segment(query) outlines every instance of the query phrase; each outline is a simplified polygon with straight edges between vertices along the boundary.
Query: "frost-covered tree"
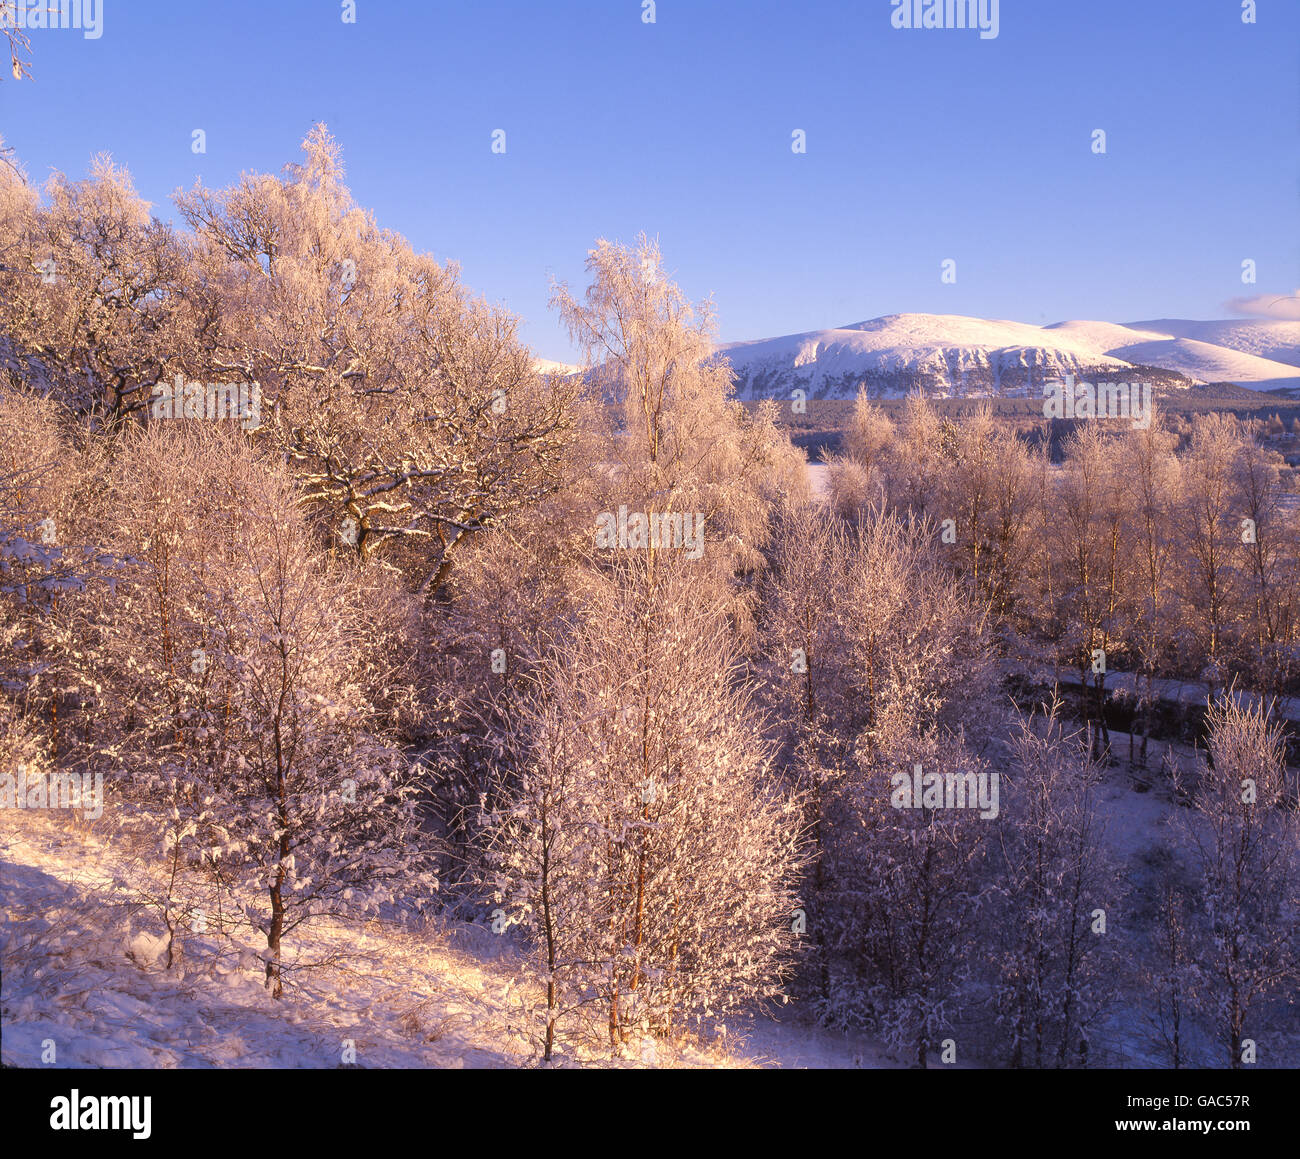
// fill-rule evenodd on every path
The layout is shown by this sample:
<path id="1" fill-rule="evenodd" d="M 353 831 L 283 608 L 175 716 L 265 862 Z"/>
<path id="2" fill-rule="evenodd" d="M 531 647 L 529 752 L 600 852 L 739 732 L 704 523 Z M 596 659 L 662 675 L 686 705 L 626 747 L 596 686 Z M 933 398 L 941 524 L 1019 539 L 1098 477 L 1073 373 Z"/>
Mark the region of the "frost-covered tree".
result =
<path id="1" fill-rule="evenodd" d="M 891 477 L 891 499 L 894 505 L 905 511 L 910 510 L 918 515 L 929 514 L 937 520 L 949 517 L 934 509 L 936 483 L 941 476 L 943 458 L 940 417 L 924 392 L 917 390 L 908 395 L 898 426 L 899 436 L 894 452 L 890 457 Z"/>
<path id="2" fill-rule="evenodd" d="M 1182 475 L 1177 519 L 1188 565 L 1180 570 L 1189 642 L 1206 665 L 1203 677 L 1215 688 L 1223 687 L 1232 650 L 1234 626 L 1245 603 L 1239 593 L 1240 572 L 1236 566 L 1242 545 L 1242 500 L 1237 466 L 1245 444 L 1240 425 L 1231 415 L 1212 414 L 1199 415 L 1194 419 L 1190 447 L 1180 461 Z"/>
<path id="3" fill-rule="evenodd" d="M 1125 612 L 1131 560 L 1123 549 L 1122 533 L 1131 518 L 1117 475 L 1120 459 L 1119 440 L 1093 423 L 1080 427 L 1066 442 L 1062 474 L 1055 495 L 1057 508 L 1048 529 L 1056 556 L 1056 604 L 1051 610 L 1060 619 L 1062 658 L 1078 670 L 1080 683 L 1091 689 L 1088 706 L 1095 733 L 1088 738 L 1101 753 L 1110 749 L 1105 709 L 1106 676 L 1114 665 L 1114 653 L 1125 638 Z"/>
<path id="4" fill-rule="evenodd" d="M 13 21 L 7 21 L 1 26 L 10 60 L 10 73 L 16 81 L 31 76 L 28 56 L 31 48 L 30 39 L 24 30 L 16 27 Z"/>
<path id="5" fill-rule="evenodd" d="M 873 1025 L 895 1050 L 922 1068 L 953 1026 L 961 1004 L 961 989 L 977 961 L 987 885 L 983 868 L 991 823 L 975 809 L 896 808 L 895 776 L 910 779 L 916 766 L 941 780 L 986 774 L 988 768 L 957 737 L 931 736 L 901 738 L 888 755 L 879 747 L 839 782 L 831 810 L 834 832 L 827 875 L 832 896 L 826 908 L 832 954 L 831 985 L 823 1007 L 829 1021 Z"/>
<path id="6" fill-rule="evenodd" d="M 605 462 L 597 467 L 601 482 L 597 509 L 616 511 L 621 505 L 650 514 L 697 513 L 703 516 L 708 546 L 701 576 L 731 587 L 761 568 L 773 509 L 787 496 L 806 497 L 808 487 L 803 457 L 775 425 L 776 408 L 770 401 L 751 414 L 732 395 L 733 373 L 713 349 L 714 313 L 711 301 L 693 304 L 667 274 L 657 245 L 642 235 L 632 247 L 599 240 L 585 262 L 591 281 L 580 300 L 562 282 L 553 285 L 552 302 L 588 362 L 587 377 L 608 404 Z M 747 632 L 752 600 L 737 590 L 733 612 Z"/>
<path id="7" fill-rule="evenodd" d="M 1137 692 L 1137 706 L 1141 711 L 1141 743 L 1136 755 L 1130 732 L 1130 760 L 1145 766 L 1152 727 L 1156 676 L 1168 660 L 1178 616 L 1174 601 L 1173 580 L 1178 558 L 1173 516 L 1178 498 L 1179 468 L 1173 452 L 1177 439 L 1167 428 L 1163 412 L 1154 407 L 1149 426 L 1130 430 L 1124 437 L 1120 451 L 1120 474 L 1125 503 L 1130 513 L 1126 542 L 1132 561 L 1133 574 L 1128 621 L 1131 626 L 1130 642 L 1141 682 Z"/>
<path id="8" fill-rule="evenodd" d="M 483 850 L 476 819 L 483 807 L 495 807 L 507 770 L 524 759 L 525 737 L 518 731 L 519 701 L 533 688 L 538 668 L 552 640 L 571 623 L 590 585 L 591 522 L 581 487 L 569 486 L 553 499 L 538 505 L 525 525 L 495 527 L 476 537 L 461 556 L 447 589 L 451 599 L 441 615 L 428 617 L 426 632 L 432 653 L 427 667 L 437 691 L 437 716 L 429 722 L 428 760 L 436 771 L 437 787 L 432 805 L 437 817 L 445 903 L 476 912 L 480 899 L 475 883 L 481 879 Z"/>
<path id="9" fill-rule="evenodd" d="M 409 571 L 412 581 L 430 591 L 445 582 L 454 557 L 469 537 L 556 491 L 573 434 L 576 381 L 537 373 L 513 315 L 472 296 L 460 282 L 458 268 L 415 253 L 401 236 L 378 228 L 371 215 L 355 205 L 344 183 L 340 149 L 321 125 L 303 141 L 305 160 L 280 176 L 247 175 L 226 191 L 195 189 L 178 197 L 178 209 L 193 229 L 203 295 L 220 303 L 211 338 L 213 371 L 261 385 L 263 421 L 259 434 L 286 456 L 309 499 L 320 506 L 330 535 L 368 559 L 380 555 Z"/>
<path id="10" fill-rule="evenodd" d="M 846 747 L 830 762 L 820 797 L 820 859 L 813 879 L 820 889 L 811 906 L 826 928 L 817 932 L 830 959 L 822 1010 L 830 1022 L 871 1022 L 922 1066 L 939 1041 L 939 1031 L 950 1024 L 964 951 L 974 935 L 988 822 L 969 809 L 946 813 L 893 808 L 890 778 L 919 764 L 930 774 L 982 771 L 980 752 L 996 720 L 986 617 L 969 589 L 940 562 L 932 526 L 877 513 L 849 530 L 842 582 L 831 594 L 839 606 L 847 705 L 836 727 L 846 730 Z"/>
<path id="11" fill-rule="evenodd" d="M 148 204 L 138 196 L 128 173 L 105 156 L 94 158 L 89 176 L 77 182 L 57 172 L 46 184 L 46 202 L 42 204 L 20 176 L 0 168 L 0 297 L 7 303 L 0 329 L 19 352 L 40 358 L 54 395 L 75 412 L 95 415 L 114 424 L 146 409 L 155 385 L 164 379 L 171 365 L 181 370 L 194 361 L 203 321 L 189 306 L 187 292 L 193 267 L 188 245 L 173 228 L 150 215 Z"/>
<path id="12" fill-rule="evenodd" d="M 1154 949 L 1154 961 L 1139 972 L 1140 979 L 1149 996 L 1148 1020 L 1154 1029 L 1156 1040 L 1167 1056 L 1171 1067 L 1178 1071 L 1190 1060 L 1189 1032 L 1195 1020 L 1197 990 L 1201 980 L 1199 965 L 1192 957 L 1190 929 L 1192 915 L 1191 899 L 1185 887 L 1167 876 L 1161 883 L 1153 922 L 1150 928 Z M 1173 852 L 1166 847 L 1164 851 L 1166 866 L 1173 862 Z"/>
<path id="13" fill-rule="evenodd" d="M 832 726 L 843 719 L 848 658 L 845 616 L 849 614 L 845 593 L 850 539 L 843 528 L 826 509 L 808 503 L 786 508 L 777 520 L 764 587 L 764 643 L 775 666 L 777 691 L 785 703 L 784 715 L 807 726 L 817 722 Z"/>
<path id="14" fill-rule="evenodd" d="M 455 554 L 471 536 L 554 492 L 573 438 L 576 380 L 538 374 L 512 315 L 475 297 L 461 284 L 457 268 L 420 254 L 354 204 L 344 183 L 339 147 L 320 125 L 304 141 L 305 160 L 278 177 L 250 174 L 225 191 L 196 187 L 175 199 L 184 230 L 153 217 L 123 168 L 100 156 L 82 182 L 54 175 L 43 204 L 15 170 L 0 168 L 0 366 L 39 357 L 53 392 L 74 411 L 102 417 L 114 428 L 151 411 L 157 390 L 181 382 L 258 387 L 259 435 L 288 460 L 330 541 L 402 569 L 412 586 L 435 590 L 446 580 Z"/>
<path id="15" fill-rule="evenodd" d="M 943 565 L 938 554 L 936 529 L 933 525 L 878 511 L 851 528 L 844 593 L 846 638 L 855 706 L 855 724 L 861 721 L 856 743 L 868 752 L 879 746 L 887 748 L 902 738 L 936 732 L 965 734 L 978 744 L 995 722 L 991 707 L 994 672 L 986 609 Z"/>
<path id="16" fill-rule="evenodd" d="M 828 914 L 822 910 L 827 894 L 828 797 L 853 748 L 860 702 L 853 679 L 850 624 L 859 614 L 847 597 L 851 537 L 839 519 L 823 506 L 804 503 L 785 507 L 776 523 L 762 593 L 760 643 L 762 686 L 769 697 L 780 732 L 780 757 L 789 781 L 803 790 L 810 841 L 810 870 L 803 896 L 808 936 L 813 945 L 822 992 L 828 985 Z"/>
<path id="17" fill-rule="evenodd" d="M 400 635 L 382 601 L 347 569 L 315 553 L 293 484 L 279 464 L 255 454 L 239 429 L 212 429 L 196 422 L 154 423 L 125 440 L 112 480 L 114 502 L 103 534 L 119 563 L 112 585 L 100 585 L 98 605 L 87 612 L 76 657 L 95 714 L 83 759 L 116 771 L 122 782 L 125 825 L 157 842 L 159 855 L 222 891 L 266 941 L 266 985 L 281 996 L 284 939 L 313 914 L 365 914 L 403 898 L 421 902 L 434 885 L 426 874 L 414 800 L 417 779 L 398 746 L 396 695 L 403 667 L 386 651 Z"/>
<path id="18" fill-rule="evenodd" d="M 1198 763 L 1195 785 L 1181 784 L 1191 795 L 1193 809 L 1176 813 L 1171 822 L 1177 843 L 1189 851 L 1198 876 L 1199 915 L 1193 933 L 1196 959 L 1200 965 L 1210 1017 L 1226 1064 L 1235 1069 L 1243 1065 L 1244 1041 L 1251 1021 L 1268 998 L 1294 990 L 1300 980 L 1300 840 L 1293 803 L 1289 802 L 1284 737 L 1264 703 L 1244 704 L 1227 693 L 1211 703 L 1207 716 L 1207 757 Z"/>
<path id="19" fill-rule="evenodd" d="M 550 1052 L 561 1013 L 596 1002 L 611 1046 L 619 1048 L 633 1033 L 673 1036 L 689 1021 L 710 1021 L 733 1007 L 776 992 L 792 956 L 801 824 L 799 804 L 773 777 L 748 694 L 739 683 L 725 614 L 715 595 L 695 583 L 691 563 L 639 560 L 619 561 L 594 594 L 575 631 L 544 659 L 537 694 L 522 706 L 529 751 L 506 803 L 486 818 L 497 862 L 490 883 L 493 901 L 524 927 L 540 959 L 549 994 L 545 1049 Z"/>
<path id="20" fill-rule="evenodd" d="M 869 469 L 889 450 L 896 435 L 894 424 L 882 410 L 868 399 L 865 388 L 860 386 L 849 426 L 844 437 L 844 450 L 847 455 Z"/>
<path id="21" fill-rule="evenodd" d="M 33 765 L 31 745 L 42 751 L 42 763 L 56 760 L 66 744 L 69 682 L 66 647 L 61 646 L 68 620 L 75 615 L 76 601 L 97 565 L 96 554 L 84 536 L 84 490 L 92 474 L 65 429 L 67 416 L 52 402 L 23 387 L 0 387 L 0 612 L 0 716 L 14 735 L 28 738 L 26 763 Z"/>
<path id="22" fill-rule="evenodd" d="M 943 518 L 953 520 L 956 540 L 954 547 L 961 569 L 999 615 L 1008 615 L 1016 599 L 1030 526 L 1032 465 L 1030 452 L 1012 430 L 996 422 L 987 403 L 955 428 L 952 457 L 942 460 L 942 471 L 937 481 Z"/>
<path id="23" fill-rule="evenodd" d="M 1280 455 L 1251 439 L 1242 447 L 1235 465 L 1240 496 L 1241 553 L 1246 557 L 1244 587 L 1249 606 L 1248 640 L 1243 641 L 1253 659 L 1252 681 L 1266 691 L 1280 692 L 1300 665 L 1294 649 L 1300 600 L 1300 572 L 1297 566 L 1300 544 L 1300 528 L 1289 512 L 1289 496 L 1282 480 L 1283 461 Z"/>
<path id="24" fill-rule="evenodd" d="M 996 995 L 1000 1024 L 1007 1029 L 1007 1055 L 1013 1067 L 1086 1065 L 1088 1030 L 1104 1007 L 1107 977 L 1114 971 L 1110 924 L 1119 914 L 1118 878 L 1104 842 L 1104 826 L 1097 809 L 1101 767 L 1088 755 L 1087 746 L 1065 732 L 1058 703 L 1053 703 L 1040 721 L 1022 717 L 1011 740 L 1011 763 L 1002 787 L 1004 812 L 998 835 L 994 874 L 996 900 L 989 922 L 1000 934 Z"/>

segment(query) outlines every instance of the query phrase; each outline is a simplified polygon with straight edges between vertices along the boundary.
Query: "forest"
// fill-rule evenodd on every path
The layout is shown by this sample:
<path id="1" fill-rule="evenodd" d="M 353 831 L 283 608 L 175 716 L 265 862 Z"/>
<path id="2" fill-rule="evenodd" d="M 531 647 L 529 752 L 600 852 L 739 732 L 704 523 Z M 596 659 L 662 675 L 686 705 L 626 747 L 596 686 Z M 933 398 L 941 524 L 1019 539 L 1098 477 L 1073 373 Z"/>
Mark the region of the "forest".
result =
<path id="1" fill-rule="evenodd" d="M 1261 421 L 1224 411 L 1078 422 L 1053 457 L 1045 419 L 1008 422 L 988 402 L 951 416 L 919 391 L 890 411 L 860 395 L 818 493 L 776 397 L 745 408 L 715 347 L 714 304 L 687 300 L 652 238 L 593 243 L 582 287 L 553 282 L 550 303 L 585 359 L 580 373 L 541 372 L 513 316 L 352 201 L 336 141 L 318 125 L 283 172 L 178 192 L 169 222 L 139 198 L 127 170 L 102 157 L 83 181 L 56 174 L 39 190 L 12 157 L 0 171 L 0 803 L 22 808 L 103 785 L 96 827 L 148 868 L 131 888 L 136 915 L 163 938 L 162 973 L 238 938 L 258 946 L 257 977 L 271 998 L 287 1002 L 304 971 L 294 943 L 323 919 L 433 932 L 468 923 L 517 948 L 519 983 L 537 996 L 528 1035 L 538 1062 L 578 1050 L 616 1056 L 711 1033 L 740 1011 L 799 1009 L 823 1027 L 864 1029 L 903 1067 L 972 1060 L 999 1067 L 1295 1065 L 1300 1055 L 1300 854 L 1295 734 L 1300 702 L 1300 528 L 1295 482 Z M 1139 795 L 1161 806 L 1139 848 L 1114 835 L 1116 817 Z M 1171 685 L 1196 687 L 1196 711 L 1170 711 Z"/>

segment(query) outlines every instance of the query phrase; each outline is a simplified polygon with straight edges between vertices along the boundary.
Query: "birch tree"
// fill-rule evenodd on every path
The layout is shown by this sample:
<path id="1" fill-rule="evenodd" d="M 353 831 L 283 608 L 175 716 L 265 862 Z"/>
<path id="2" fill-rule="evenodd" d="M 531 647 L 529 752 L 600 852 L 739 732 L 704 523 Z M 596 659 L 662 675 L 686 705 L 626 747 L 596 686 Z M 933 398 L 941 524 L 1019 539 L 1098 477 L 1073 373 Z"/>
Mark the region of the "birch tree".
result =
<path id="1" fill-rule="evenodd" d="M 793 886 L 800 863 L 800 808 L 772 775 L 748 694 L 738 685 L 724 610 L 696 586 L 687 566 L 634 560 L 617 566 L 583 616 L 577 631 L 547 657 L 537 698 L 525 706 L 531 751 L 509 803 L 487 819 L 499 865 L 491 880 L 492 900 L 524 928 L 539 956 L 549 994 L 545 1050 L 551 1051 L 559 1012 L 597 1002 L 609 1045 L 618 1051 L 635 1035 L 670 1038 L 691 1022 L 712 1023 L 738 1004 L 777 993 L 795 947 Z"/>
<path id="2" fill-rule="evenodd" d="M 1121 912 L 1117 871 L 1105 847 L 1104 826 L 1097 807 L 1102 770 L 1077 737 L 1067 736 L 1055 702 L 1038 722 L 1021 716 L 1011 740 L 1012 763 L 1004 783 L 1005 823 L 998 827 L 996 889 L 999 900 L 992 923 L 1001 933 L 1000 975 L 996 988 L 1000 1022 L 1008 1029 L 1008 1057 L 1013 1067 L 1087 1065 L 1089 1029 L 1103 1010 L 1107 996 L 1106 980 L 1115 966 L 1110 924 Z"/>
<path id="3" fill-rule="evenodd" d="M 292 483 L 279 466 L 254 454 L 239 430 L 209 430 L 196 423 L 155 423 L 128 439 L 114 473 L 112 515 L 104 537 L 123 567 L 114 584 L 101 590 L 102 605 L 88 617 L 78 654 L 96 722 L 84 759 L 116 771 L 123 787 L 123 825 L 159 844 L 158 853 L 202 880 L 222 882 L 229 901 L 265 939 L 266 985 L 276 998 L 283 993 L 286 938 L 317 914 L 364 915 L 404 898 L 426 900 L 431 889 L 413 800 L 417 779 L 397 745 L 388 703 L 402 667 L 382 651 L 395 634 L 350 575 L 314 553 Z"/>
<path id="4" fill-rule="evenodd" d="M 605 505 L 614 511 L 622 504 L 648 514 L 685 512 L 702 514 L 711 546 L 701 573 L 730 588 L 736 599 L 732 611 L 747 624 L 754 601 L 738 587 L 764 565 L 762 550 L 770 539 L 772 510 L 788 496 L 806 497 L 808 484 L 802 456 L 775 425 L 775 404 L 760 405 L 751 416 L 732 395 L 734 377 L 728 364 L 713 352 L 714 310 L 711 302 L 692 303 L 667 274 L 658 246 L 643 235 L 631 246 L 599 240 L 585 262 L 591 281 L 580 299 L 564 283 L 553 284 L 552 303 L 588 362 L 587 378 L 610 407 L 606 443 L 611 461 L 603 467 Z"/>
<path id="5" fill-rule="evenodd" d="M 1240 703 L 1230 692 L 1212 701 L 1207 716 L 1207 754 L 1199 763 L 1195 785 L 1183 779 L 1180 787 L 1191 793 L 1192 810 L 1175 813 L 1172 823 L 1178 844 L 1189 851 L 1199 878 L 1200 911 L 1193 935 L 1214 1033 L 1226 1065 L 1238 1070 L 1252 1055 L 1244 1039 L 1270 996 L 1288 994 L 1300 981 L 1296 968 L 1300 958 L 1300 864 L 1296 863 L 1300 841 L 1293 804 L 1289 801 L 1284 736 L 1264 703 Z M 1259 1022 L 1255 1035 L 1263 1038 L 1266 1027 Z"/>

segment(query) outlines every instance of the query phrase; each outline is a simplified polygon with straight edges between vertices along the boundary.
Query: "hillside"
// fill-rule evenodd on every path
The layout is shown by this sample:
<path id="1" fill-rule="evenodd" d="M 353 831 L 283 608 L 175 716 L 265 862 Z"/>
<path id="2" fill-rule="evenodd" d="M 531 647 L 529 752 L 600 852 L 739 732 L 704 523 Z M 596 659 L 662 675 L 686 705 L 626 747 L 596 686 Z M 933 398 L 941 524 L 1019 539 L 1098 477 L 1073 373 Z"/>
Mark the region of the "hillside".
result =
<path id="1" fill-rule="evenodd" d="M 1011 321 L 980 319 L 956 315 L 898 314 L 837 328 L 722 345 L 719 350 L 735 368 L 740 398 L 787 397 L 796 388 L 817 399 L 852 398 L 863 385 L 873 397 L 899 397 L 918 387 L 935 396 L 1036 396 L 1043 383 L 1069 374 L 1114 381 L 1130 374 L 1167 388 L 1225 381 L 1260 390 L 1300 387 L 1300 324 L 1288 322 L 1170 322 L 1121 325 L 1106 322 L 1070 321 L 1043 327 Z"/>

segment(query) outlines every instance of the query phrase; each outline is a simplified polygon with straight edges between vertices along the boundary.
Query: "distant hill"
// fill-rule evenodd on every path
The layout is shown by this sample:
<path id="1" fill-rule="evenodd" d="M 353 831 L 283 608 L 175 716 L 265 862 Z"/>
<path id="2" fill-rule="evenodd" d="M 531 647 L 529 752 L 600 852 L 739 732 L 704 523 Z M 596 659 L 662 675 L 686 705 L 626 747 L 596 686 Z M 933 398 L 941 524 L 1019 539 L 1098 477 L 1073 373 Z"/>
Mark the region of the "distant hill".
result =
<path id="1" fill-rule="evenodd" d="M 872 397 L 901 397 L 917 387 L 936 397 L 1039 396 L 1042 384 L 1071 373 L 1083 379 L 1151 381 L 1161 387 L 1185 387 L 1207 383 L 1233 383 L 1259 391 L 1300 389 L 1300 322 L 1170 320 L 1122 325 L 1108 322 L 1068 321 L 1046 326 L 952 315 L 898 314 L 833 329 L 727 344 L 718 349 L 734 366 L 740 398 L 787 397 L 798 388 L 814 399 L 852 398 L 863 385 Z"/>

